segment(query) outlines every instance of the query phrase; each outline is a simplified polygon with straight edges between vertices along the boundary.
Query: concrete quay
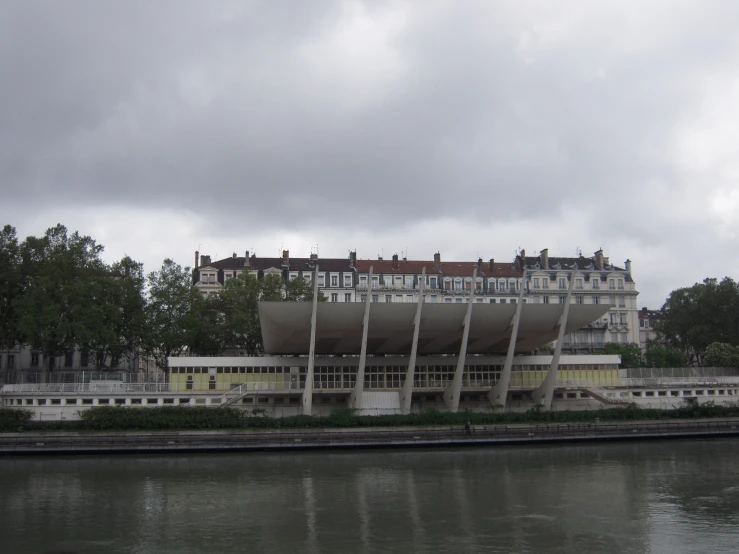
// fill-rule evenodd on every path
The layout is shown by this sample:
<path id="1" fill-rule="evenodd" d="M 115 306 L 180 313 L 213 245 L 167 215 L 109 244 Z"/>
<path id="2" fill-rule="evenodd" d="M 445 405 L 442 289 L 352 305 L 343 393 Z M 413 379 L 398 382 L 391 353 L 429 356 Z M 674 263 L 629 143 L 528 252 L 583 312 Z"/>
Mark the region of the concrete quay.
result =
<path id="1" fill-rule="evenodd" d="M 661 422 L 640 422 L 475 426 L 468 435 L 462 427 L 315 429 L 285 430 L 244 430 L 156 432 L 33 432 L 0 434 L 0 455 L 205 452 L 228 451 L 279 451 L 321 449 L 351 449 L 355 448 L 489 446 L 498 445 L 627 440 L 728 437 L 739 436 L 739 419 L 708 420 L 704 419 Z"/>

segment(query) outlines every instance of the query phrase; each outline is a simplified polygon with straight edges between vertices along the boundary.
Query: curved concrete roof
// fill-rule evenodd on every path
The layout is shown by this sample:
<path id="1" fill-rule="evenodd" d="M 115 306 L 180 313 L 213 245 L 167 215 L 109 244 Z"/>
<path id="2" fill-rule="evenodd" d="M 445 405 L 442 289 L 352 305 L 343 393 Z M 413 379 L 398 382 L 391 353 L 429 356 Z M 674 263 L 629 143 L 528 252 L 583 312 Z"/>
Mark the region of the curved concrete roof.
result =
<path id="1" fill-rule="evenodd" d="M 276 355 L 305 354 L 309 352 L 312 303 L 308 302 L 259 302 L 259 310 L 265 354 Z M 323 302 L 318 304 L 316 338 L 316 355 L 360 354 L 365 303 L 331 303 Z M 370 310 L 367 353 L 410 355 L 413 335 L 413 323 L 418 304 L 372 303 Z M 459 353 L 467 304 L 435 304 L 427 303 L 423 306 L 417 354 L 422 355 Z M 471 321 L 467 352 L 471 354 L 505 353 L 509 342 L 511 322 L 516 308 L 515 304 L 476 304 L 472 306 Z M 529 352 L 557 338 L 557 324 L 565 306 L 560 304 L 524 304 L 522 308 L 516 352 Z M 571 304 L 565 333 L 571 333 L 598 319 L 608 311 L 609 305 L 589 305 Z"/>

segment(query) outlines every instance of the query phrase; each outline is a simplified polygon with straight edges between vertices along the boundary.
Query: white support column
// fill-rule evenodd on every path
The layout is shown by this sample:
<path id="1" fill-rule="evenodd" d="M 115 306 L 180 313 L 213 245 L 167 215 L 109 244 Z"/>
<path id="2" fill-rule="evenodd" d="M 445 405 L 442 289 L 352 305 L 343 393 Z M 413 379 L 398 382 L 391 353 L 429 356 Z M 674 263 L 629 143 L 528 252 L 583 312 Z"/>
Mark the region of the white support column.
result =
<path id="1" fill-rule="evenodd" d="M 368 284 L 368 291 L 363 320 L 362 339 L 359 364 L 356 379 L 355 385 L 350 395 L 349 402 L 349 408 L 358 409 L 363 409 L 362 401 L 363 393 L 366 359 L 366 355 L 368 336 L 368 326 L 369 322 L 370 306 L 372 302 L 372 289 L 373 267 L 369 267 Z"/>
<path id="2" fill-rule="evenodd" d="M 457 412 L 458 410 L 462 386 L 464 369 L 466 358 L 466 354 L 472 308 L 474 301 L 474 294 L 476 283 L 477 268 L 474 268 L 471 287 L 465 319 L 463 325 L 464 325 L 463 334 L 458 361 L 453 380 L 452 385 L 444 391 L 444 401 L 451 412 Z"/>
<path id="3" fill-rule="evenodd" d="M 532 392 L 532 397 L 536 404 L 540 404 L 548 411 L 551 407 L 558 370 L 561 351 L 563 341 L 569 312 L 571 299 L 575 283 L 577 268 L 572 270 L 563 313 L 560 318 L 558 325 L 559 326 L 557 343 L 550 367 L 541 385 Z"/>
<path id="4" fill-rule="evenodd" d="M 417 354 L 417 347 L 420 329 L 422 307 L 424 302 L 425 272 L 425 265 L 422 270 L 421 278 L 419 286 L 419 296 L 416 314 L 414 321 L 414 330 L 412 346 L 409 363 L 403 386 L 400 392 L 400 406 L 402 415 L 410 413 L 412 395 L 414 384 L 415 369 Z"/>
<path id="5" fill-rule="evenodd" d="M 307 371 L 304 391 L 302 397 L 302 407 L 303 415 L 312 415 L 312 401 L 314 374 L 316 329 L 317 321 L 318 289 L 318 278 L 319 266 L 316 262 L 315 271 L 313 277 L 313 283 L 314 287 L 312 309 L 308 368 Z"/>
<path id="6" fill-rule="evenodd" d="M 488 398 L 493 406 L 502 406 L 504 410 L 507 400 L 508 393 L 517 337 L 522 309 L 524 294 L 527 283 L 526 269 L 524 269 L 519 293 L 518 302 L 515 313 L 512 319 L 512 327 L 507 354 L 503 370 L 501 376 L 496 385 L 492 388 L 488 394 Z"/>

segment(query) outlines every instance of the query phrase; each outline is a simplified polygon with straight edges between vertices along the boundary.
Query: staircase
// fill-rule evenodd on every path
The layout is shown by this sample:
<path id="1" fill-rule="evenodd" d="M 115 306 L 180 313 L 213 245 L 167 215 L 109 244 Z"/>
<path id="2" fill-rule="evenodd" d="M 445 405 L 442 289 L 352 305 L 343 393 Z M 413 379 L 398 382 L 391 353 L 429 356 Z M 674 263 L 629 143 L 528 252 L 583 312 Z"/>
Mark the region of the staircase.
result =
<path id="1" fill-rule="evenodd" d="M 591 397 L 599 401 L 604 404 L 609 405 L 624 405 L 631 404 L 631 402 L 621 400 L 608 397 L 606 390 L 596 387 L 582 387 L 581 390 L 588 393 Z"/>
<path id="2" fill-rule="evenodd" d="M 220 398 L 221 399 L 220 403 L 210 404 L 215 407 L 224 407 L 232 405 L 250 394 L 255 394 L 261 389 L 260 385 L 264 383 L 245 383 L 238 387 L 225 392 Z"/>

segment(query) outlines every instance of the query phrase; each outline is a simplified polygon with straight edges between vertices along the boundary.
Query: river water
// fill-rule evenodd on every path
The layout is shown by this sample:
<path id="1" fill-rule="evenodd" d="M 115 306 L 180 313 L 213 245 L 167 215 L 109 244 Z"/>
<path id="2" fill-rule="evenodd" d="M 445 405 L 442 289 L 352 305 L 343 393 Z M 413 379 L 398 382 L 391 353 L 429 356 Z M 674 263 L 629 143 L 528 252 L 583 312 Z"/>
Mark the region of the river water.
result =
<path id="1" fill-rule="evenodd" d="M 494 447 L 435 450 L 382 450 L 144 456 L 117 456 L 0 458 L 0 550 L 3 554 L 64 552 L 89 553 L 209 553 L 264 552 L 268 553 L 483 552 L 617 552 L 622 553 L 737 552 L 739 543 L 739 439 L 719 440 L 611 443 L 530 447 Z"/>

